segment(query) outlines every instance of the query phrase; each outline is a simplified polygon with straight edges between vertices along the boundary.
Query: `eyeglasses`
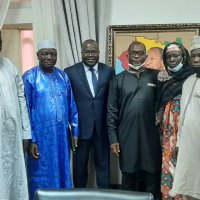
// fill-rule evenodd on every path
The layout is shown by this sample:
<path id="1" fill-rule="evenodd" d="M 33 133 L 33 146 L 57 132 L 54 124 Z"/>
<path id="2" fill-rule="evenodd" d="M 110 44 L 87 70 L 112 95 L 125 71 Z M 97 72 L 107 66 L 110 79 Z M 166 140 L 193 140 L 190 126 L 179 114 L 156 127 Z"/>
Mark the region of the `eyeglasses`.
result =
<path id="1" fill-rule="evenodd" d="M 43 58 L 48 58 L 50 55 L 51 58 L 56 59 L 57 57 L 57 53 L 55 52 L 40 52 L 39 55 Z"/>
<path id="2" fill-rule="evenodd" d="M 139 56 L 140 57 L 145 55 L 146 53 L 143 51 L 132 51 L 127 53 L 132 56 Z"/>

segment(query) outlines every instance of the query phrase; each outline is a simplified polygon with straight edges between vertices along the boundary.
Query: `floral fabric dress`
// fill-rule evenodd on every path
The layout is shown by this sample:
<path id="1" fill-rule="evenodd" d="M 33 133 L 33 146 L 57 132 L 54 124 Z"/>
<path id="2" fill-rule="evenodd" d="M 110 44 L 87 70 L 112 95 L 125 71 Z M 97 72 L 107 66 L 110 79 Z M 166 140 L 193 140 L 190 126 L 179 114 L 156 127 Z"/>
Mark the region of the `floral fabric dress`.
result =
<path id="1" fill-rule="evenodd" d="M 178 126 L 180 111 L 180 101 L 181 95 L 178 95 L 166 104 L 161 125 L 161 137 L 162 157 L 162 162 L 161 183 L 161 187 L 162 199 L 169 200 L 167 199 L 172 199 L 174 198 L 170 197 L 169 193 L 172 187 L 174 176 L 177 159 L 177 149 L 176 144 L 177 142 Z M 182 199 L 182 197 L 178 196 L 177 196 L 173 199 Z"/>

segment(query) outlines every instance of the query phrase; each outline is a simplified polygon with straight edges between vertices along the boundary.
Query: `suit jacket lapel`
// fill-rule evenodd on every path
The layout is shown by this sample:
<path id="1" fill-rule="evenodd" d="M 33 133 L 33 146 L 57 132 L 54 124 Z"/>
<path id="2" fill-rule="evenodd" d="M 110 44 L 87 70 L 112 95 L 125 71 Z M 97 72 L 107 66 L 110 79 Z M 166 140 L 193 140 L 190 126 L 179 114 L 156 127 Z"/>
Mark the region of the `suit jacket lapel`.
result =
<path id="1" fill-rule="evenodd" d="M 101 86 L 103 78 L 103 68 L 100 64 L 99 62 L 98 65 L 98 85 L 96 93 L 96 96 Z"/>

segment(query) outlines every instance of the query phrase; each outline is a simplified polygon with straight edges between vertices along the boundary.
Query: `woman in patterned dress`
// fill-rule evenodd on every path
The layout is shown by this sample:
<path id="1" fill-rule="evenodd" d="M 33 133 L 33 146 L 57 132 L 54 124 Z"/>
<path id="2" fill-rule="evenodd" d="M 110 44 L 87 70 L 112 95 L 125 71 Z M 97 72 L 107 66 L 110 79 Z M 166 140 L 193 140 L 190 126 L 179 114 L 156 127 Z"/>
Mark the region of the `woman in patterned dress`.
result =
<path id="1" fill-rule="evenodd" d="M 168 80 L 162 80 L 162 86 L 158 94 L 158 111 L 159 115 L 158 119 L 159 123 L 161 136 L 162 158 L 161 184 L 161 198 L 167 200 L 172 199 L 169 194 L 170 189 L 171 191 L 174 176 L 177 158 L 177 149 L 176 145 L 177 141 L 178 128 L 180 109 L 180 101 L 182 90 L 182 86 L 186 78 L 187 78 L 194 72 L 190 64 L 189 55 L 188 51 L 181 45 L 175 43 L 171 43 L 165 47 L 163 54 L 163 61 L 166 69 L 169 74 Z M 182 196 L 176 196 L 175 199 L 182 199 Z"/>

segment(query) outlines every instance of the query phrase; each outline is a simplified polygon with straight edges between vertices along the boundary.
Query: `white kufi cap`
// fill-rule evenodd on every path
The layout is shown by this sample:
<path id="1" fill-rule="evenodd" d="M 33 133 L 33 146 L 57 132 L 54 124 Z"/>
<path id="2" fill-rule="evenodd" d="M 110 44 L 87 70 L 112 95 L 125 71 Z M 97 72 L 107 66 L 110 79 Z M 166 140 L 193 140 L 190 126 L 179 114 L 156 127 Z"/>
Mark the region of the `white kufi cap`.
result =
<path id="1" fill-rule="evenodd" d="M 200 47 L 200 36 L 194 36 L 191 40 L 190 51 L 194 50 L 195 49 L 199 49 Z"/>
<path id="2" fill-rule="evenodd" d="M 48 48 L 52 48 L 56 49 L 56 46 L 54 41 L 52 40 L 41 40 L 40 43 L 39 41 L 37 47 L 39 52 L 40 49 Z"/>

